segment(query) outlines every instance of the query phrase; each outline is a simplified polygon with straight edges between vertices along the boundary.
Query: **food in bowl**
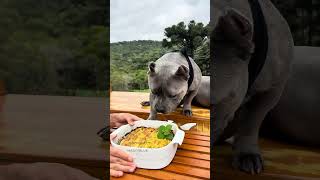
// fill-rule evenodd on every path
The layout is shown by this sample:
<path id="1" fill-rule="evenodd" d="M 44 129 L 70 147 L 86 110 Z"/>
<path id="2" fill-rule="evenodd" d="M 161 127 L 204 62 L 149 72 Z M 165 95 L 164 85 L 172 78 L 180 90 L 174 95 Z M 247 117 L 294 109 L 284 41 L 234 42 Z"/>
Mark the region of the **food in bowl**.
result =
<path id="1" fill-rule="evenodd" d="M 178 125 L 172 121 L 168 120 L 169 121 L 151 120 L 140 120 L 134 122 L 134 125 L 124 125 L 115 130 L 112 134 L 115 135 L 115 138 L 110 140 L 113 147 L 115 147 L 129 154 L 134 158 L 134 162 L 138 168 L 151 169 L 160 169 L 165 167 L 170 164 L 174 157 L 176 153 L 178 146 L 182 144 L 185 136 L 185 132 L 179 129 Z M 164 138 L 170 141 L 169 145 L 159 148 L 143 148 L 120 145 L 119 142 L 126 136 L 131 132 L 140 127 L 153 128 L 159 130 L 161 126 L 161 135 L 157 138 Z M 174 135 L 168 135 L 168 130 L 171 125 L 170 133 L 172 131 Z M 163 126 L 167 127 L 165 131 Z M 169 139 L 173 136 L 172 140 Z M 184 126 L 188 124 L 182 125 Z"/>
<path id="2" fill-rule="evenodd" d="M 144 127 L 139 127 L 133 130 L 127 134 L 119 141 L 119 145 L 126 146 L 142 148 L 160 148 L 165 146 L 169 144 L 173 138 L 174 136 L 172 129 L 171 131 L 172 126 L 171 125 L 163 126 L 163 125 L 158 128 Z"/>

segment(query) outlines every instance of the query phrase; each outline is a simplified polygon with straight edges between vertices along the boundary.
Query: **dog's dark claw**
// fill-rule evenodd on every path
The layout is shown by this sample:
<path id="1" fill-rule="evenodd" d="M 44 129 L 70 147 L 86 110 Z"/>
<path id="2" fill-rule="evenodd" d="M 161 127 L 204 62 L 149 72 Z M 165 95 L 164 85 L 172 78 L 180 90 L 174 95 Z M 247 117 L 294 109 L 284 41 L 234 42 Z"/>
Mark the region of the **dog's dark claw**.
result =
<path id="1" fill-rule="evenodd" d="M 150 101 L 142 101 L 140 104 L 143 106 L 150 106 Z"/>
<path id="2" fill-rule="evenodd" d="M 245 172 L 252 174 L 258 174 L 262 172 L 263 168 L 263 162 L 262 158 L 260 154 L 241 153 L 239 154 L 234 156 L 232 164 L 233 167 Z"/>
<path id="3" fill-rule="evenodd" d="M 183 110 L 183 114 L 186 116 L 191 117 L 192 115 L 192 111 L 190 110 Z"/>

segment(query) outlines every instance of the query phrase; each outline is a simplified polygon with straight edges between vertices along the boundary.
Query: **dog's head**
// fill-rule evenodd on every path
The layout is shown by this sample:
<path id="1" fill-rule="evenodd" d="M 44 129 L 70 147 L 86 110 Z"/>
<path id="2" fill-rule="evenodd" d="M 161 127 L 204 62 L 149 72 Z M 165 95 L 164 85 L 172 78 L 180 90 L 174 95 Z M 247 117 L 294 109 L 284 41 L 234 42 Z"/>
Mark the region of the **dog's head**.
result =
<path id="1" fill-rule="evenodd" d="M 216 25 L 212 32 L 211 36 L 212 44 L 213 64 L 214 74 L 213 78 L 215 82 L 216 81 L 214 90 L 218 93 L 219 91 L 219 97 L 216 97 L 215 102 L 219 102 L 220 100 L 224 99 L 234 93 L 238 92 L 239 88 L 246 87 L 248 86 L 247 82 L 248 76 L 248 65 L 251 55 L 254 50 L 254 45 L 252 40 L 253 36 L 253 25 L 246 17 L 236 10 L 231 8 L 229 8 L 224 11 L 225 13 L 219 17 Z"/>
<path id="2" fill-rule="evenodd" d="M 253 26 L 249 19 L 233 8 L 226 8 L 219 16 L 211 35 L 211 40 L 212 44 L 211 47 L 213 66 L 213 88 L 211 92 L 211 102 L 213 102 L 214 106 L 218 106 L 222 104 L 227 105 L 224 109 L 226 116 L 222 118 L 228 118 L 223 120 L 229 121 L 235 111 L 240 105 L 244 98 L 248 87 L 248 65 L 251 55 L 254 50 L 254 45 L 252 40 L 253 36 Z"/>
<path id="3" fill-rule="evenodd" d="M 178 64 L 169 59 L 175 58 L 186 58 L 179 53 L 168 53 L 160 58 L 167 59 L 167 61 L 161 61 L 151 62 L 149 65 L 148 77 L 148 81 L 149 87 L 151 91 L 150 96 L 150 105 L 158 112 L 166 114 L 172 112 L 179 106 L 186 94 L 188 90 L 189 68 L 184 65 Z"/>

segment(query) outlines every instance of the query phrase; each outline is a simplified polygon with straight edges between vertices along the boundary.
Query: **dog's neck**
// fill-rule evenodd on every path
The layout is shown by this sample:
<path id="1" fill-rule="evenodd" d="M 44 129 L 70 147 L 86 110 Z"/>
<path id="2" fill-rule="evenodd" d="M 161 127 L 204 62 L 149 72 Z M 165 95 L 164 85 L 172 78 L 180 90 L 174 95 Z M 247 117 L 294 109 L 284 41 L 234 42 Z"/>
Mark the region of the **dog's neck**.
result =
<path id="1" fill-rule="evenodd" d="M 254 31 L 253 38 L 253 42 L 255 46 L 255 49 L 252 55 L 248 66 L 249 76 L 248 91 L 251 88 L 258 75 L 259 75 L 265 63 L 266 57 L 267 59 L 268 43 L 268 38 L 267 27 L 263 13 L 261 7 L 258 0 L 248 0 L 250 6 L 250 10 L 253 18 L 253 27 Z"/>
<path id="2" fill-rule="evenodd" d="M 189 73 L 188 86 L 188 90 L 192 84 L 194 77 L 194 70 L 191 62 L 188 56 L 189 55 L 185 55 L 185 57 L 188 63 Z"/>
<path id="3" fill-rule="evenodd" d="M 189 71 L 188 86 L 188 90 L 192 84 L 194 77 L 194 71 L 191 60 L 190 59 L 187 53 L 186 49 L 182 48 L 184 49 L 178 50 L 174 50 L 171 52 L 179 52 L 185 57 L 188 64 Z"/>

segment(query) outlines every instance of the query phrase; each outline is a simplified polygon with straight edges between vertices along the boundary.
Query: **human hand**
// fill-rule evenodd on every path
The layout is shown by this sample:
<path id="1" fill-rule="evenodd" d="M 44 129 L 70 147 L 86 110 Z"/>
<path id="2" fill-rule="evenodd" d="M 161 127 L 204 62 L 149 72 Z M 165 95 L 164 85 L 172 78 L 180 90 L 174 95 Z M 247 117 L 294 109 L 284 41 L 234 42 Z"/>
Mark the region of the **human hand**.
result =
<path id="1" fill-rule="evenodd" d="M 134 123 L 134 121 L 142 120 L 142 119 L 132 114 L 128 113 L 113 113 L 111 114 L 110 115 L 110 126 L 111 128 L 115 127 L 119 127 L 123 125 L 128 124 L 133 125 Z"/>
<path id="2" fill-rule="evenodd" d="M 125 172 L 132 173 L 136 169 L 136 165 L 133 163 L 133 159 L 132 156 L 131 156 L 125 152 L 112 146 L 110 146 L 110 175 L 114 177 L 122 177 Z M 110 135 L 110 139 L 112 139 L 116 137 L 116 135 Z"/>

